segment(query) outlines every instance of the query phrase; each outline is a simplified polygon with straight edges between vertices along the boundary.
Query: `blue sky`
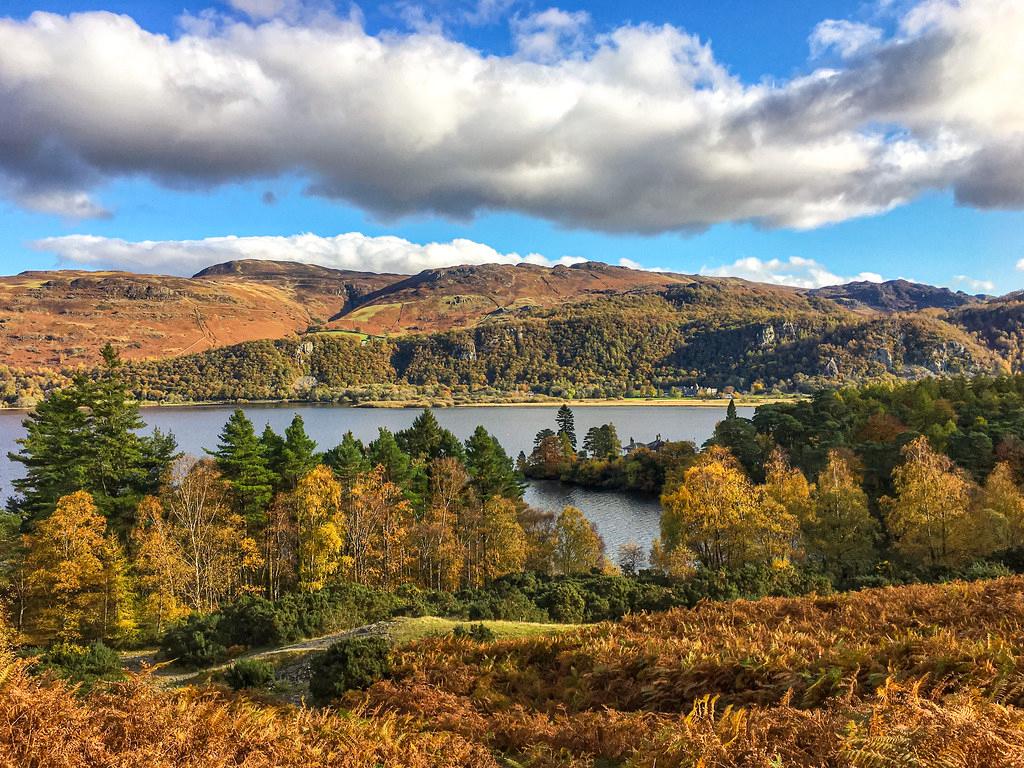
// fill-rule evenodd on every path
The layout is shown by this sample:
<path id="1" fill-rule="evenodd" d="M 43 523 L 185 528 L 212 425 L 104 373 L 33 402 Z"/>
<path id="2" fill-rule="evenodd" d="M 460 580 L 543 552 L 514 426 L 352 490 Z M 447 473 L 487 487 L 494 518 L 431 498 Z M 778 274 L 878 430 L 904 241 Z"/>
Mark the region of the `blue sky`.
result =
<path id="1" fill-rule="evenodd" d="M 1002 178 L 995 192 L 985 188 L 989 165 L 965 174 L 963 167 L 1018 138 L 968 128 L 959 102 L 918 109 L 881 126 L 875 114 L 822 130 L 872 140 L 842 186 L 816 166 L 815 152 L 822 152 L 811 138 L 794 148 L 794 164 L 816 169 L 772 189 L 772 165 L 729 189 L 719 173 L 703 175 L 688 158 L 662 180 L 666 196 L 685 195 L 696 185 L 695 204 L 643 198 L 649 191 L 628 186 L 592 200 L 568 183 L 563 196 L 583 200 L 563 206 L 550 190 L 527 189 L 505 201 L 499 181 L 482 177 L 494 165 L 491 160 L 442 185 L 416 178 L 445 168 L 445 155 L 409 169 L 409 187 L 424 187 L 404 199 L 401 162 L 388 160 L 376 171 L 374 135 L 357 136 L 367 147 L 340 170 L 308 170 L 317 160 L 284 158 L 265 173 L 245 156 L 211 177 L 202 168 L 176 175 L 159 152 L 102 160 L 74 158 L 74 173 L 26 171 L 13 159 L 5 169 L 12 180 L 0 200 L 0 273 L 78 264 L 188 273 L 195 264 L 170 247 L 162 260 L 131 250 L 138 241 L 174 243 L 232 236 L 254 238 L 312 233 L 325 238 L 356 231 L 370 238 L 394 235 L 415 245 L 464 238 L 508 254 L 539 254 L 552 262 L 569 256 L 691 273 L 702 271 L 808 285 L 859 276 L 904 277 L 966 290 L 1002 293 L 1024 287 L 1024 218 L 1018 177 Z M 892 41 L 919 34 L 907 20 L 914 4 L 795 0 L 704 2 L 557 2 L 558 15 L 547 14 L 549 4 L 511 2 L 486 8 L 438 2 L 363 4 L 357 9 L 366 40 L 438 35 L 488 56 L 516 62 L 532 58 L 534 69 L 601 59 L 603 39 L 621 29 L 675 27 L 710 45 L 715 65 L 697 76 L 739 103 L 763 86 L 790 100 L 796 81 L 827 68 L 857 76 L 858 66 Z M 278 8 L 246 14 L 246 0 L 224 3 L 8 0 L 1 11 L 13 25 L 27 25 L 34 10 L 65 15 L 102 10 L 128 15 L 146 33 L 218 38 L 229 25 L 283 24 L 308 29 L 331 28 L 334 17 L 350 18 L 352 8 L 340 4 L 332 11 L 295 0 L 264 0 Z M 870 176 L 880 157 L 906 138 L 925 159 L 896 184 L 890 174 Z M 594 163 L 589 184 L 616 187 L 618 176 L 601 176 L 629 157 L 629 124 L 616 112 L 607 118 L 624 133 L 613 163 L 601 155 L 574 160 Z M 826 41 L 812 54 L 811 38 L 826 19 L 852 22 L 832 49 Z M 499 155 L 504 148 L 493 127 L 477 139 L 468 133 L 465 143 Z M 122 134 L 123 123 L 108 128 L 111 153 L 135 140 Z M 340 265 L 401 269 L 404 261 L 363 259 Z M 643 107 L 635 116 L 638 143 L 648 141 Z M 55 195 L 79 201 L 77 210 L 50 203 Z M 61 134 L 54 140 L 76 148 L 82 137 Z M 109 241 L 125 242 L 125 256 L 110 255 Z M 215 30 L 196 31 L 196 19 L 214 19 Z M 64 117 L 51 98 L 43 103 L 58 111 L 45 119 L 57 124 Z M 407 117 L 393 101 L 385 105 L 395 120 Z M 70 100 L 89 98 L 65 87 L 57 92 Z M 62 237 L 92 235 L 72 249 Z M 0 95 L 5 90 L 4 57 L 0 45 Z M 856 39 L 857 52 L 843 56 L 840 46 Z M 973 98 L 986 83 L 961 84 Z M 639 42 L 639 62 L 657 40 Z M 213 158 L 231 152 L 232 144 L 211 149 Z M 765 164 L 786 156 L 784 141 Z M 819 186 L 829 203 L 815 206 Z M 671 144 L 657 143 L 655 151 L 674 152 Z M 955 151 L 942 143 L 954 131 Z M 952 16 L 940 24 L 968 24 Z M 424 118 L 410 109 L 406 122 Z M 462 146 L 452 162 L 464 162 Z"/>

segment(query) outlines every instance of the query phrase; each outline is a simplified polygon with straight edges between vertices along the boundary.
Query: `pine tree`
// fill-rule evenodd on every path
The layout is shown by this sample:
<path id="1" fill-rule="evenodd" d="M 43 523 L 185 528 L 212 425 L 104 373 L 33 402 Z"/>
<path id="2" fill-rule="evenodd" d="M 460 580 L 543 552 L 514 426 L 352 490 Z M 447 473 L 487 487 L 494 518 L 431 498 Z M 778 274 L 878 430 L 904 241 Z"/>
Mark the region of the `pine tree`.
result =
<path id="1" fill-rule="evenodd" d="M 409 455 L 400 447 L 394 435 L 387 428 L 380 427 L 377 440 L 371 442 L 367 448 L 367 456 L 371 467 L 383 467 L 385 479 L 389 482 L 404 488 L 409 485 L 413 472 Z"/>
<path id="2" fill-rule="evenodd" d="M 232 488 L 239 511 L 252 529 L 260 528 L 265 519 L 265 513 L 272 496 L 274 476 L 268 466 L 263 444 L 256 434 L 252 423 L 241 409 L 237 409 L 228 420 L 220 434 L 217 451 L 207 451 L 212 456 L 216 458 L 219 469 Z"/>
<path id="3" fill-rule="evenodd" d="M 265 427 L 260 437 L 262 448 L 268 467 L 274 476 L 274 490 L 282 490 L 285 485 L 282 471 L 284 459 L 283 453 L 285 443 L 283 438 L 274 431 L 268 422 Z"/>
<path id="4" fill-rule="evenodd" d="M 735 401 L 733 398 L 730 398 L 727 408 L 726 417 L 728 420 L 737 419 L 737 411 Z"/>
<path id="5" fill-rule="evenodd" d="M 316 447 L 316 442 L 307 435 L 302 417 L 296 413 L 291 423 L 285 432 L 285 437 L 281 450 L 281 457 L 280 474 L 285 488 L 294 489 L 300 480 L 317 466 Z"/>
<path id="6" fill-rule="evenodd" d="M 177 454 L 174 438 L 156 431 L 151 437 L 141 436 L 137 432 L 144 426 L 140 417 L 138 404 L 128 399 L 127 388 L 123 380 L 120 360 L 113 348 L 108 345 L 103 349 L 104 367 L 94 380 L 83 374 L 75 377 L 67 389 L 51 393 L 25 421 L 26 436 L 18 442 L 22 449 L 9 458 L 26 466 L 25 476 L 14 482 L 15 489 L 22 495 L 17 507 L 31 520 L 38 519 L 52 511 L 57 500 L 78 490 L 88 490 L 99 510 L 110 520 L 117 534 L 126 536 L 132 527 L 134 511 L 141 497 L 157 492 L 165 474 Z"/>
<path id="7" fill-rule="evenodd" d="M 523 487 L 517 475 L 512 462 L 498 441 L 479 425 L 466 443 L 466 466 L 481 499 L 486 500 L 496 496 L 514 500 L 522 499 Z"/>
<path id="8" fill-rule="evenodd" d="M 558 410 L 556 416 L 556 423 L 558 427 L 558 434 L 567 436 L 574 453 L 577 448 L 577 438 L 575 430 L 574 415 L 570 407 L 566 404 L 562 404 Z"/>
<path id="9" fill-rule="evenodd" d="M 453 433 L 441 427 L 432 410 L 427 408 L 416 418 L 410 427 L 397 433 L 395 437 L 399 445 L 411 458 L 426 461 L 446 457 L 463 458 L 462 446 Z"/>

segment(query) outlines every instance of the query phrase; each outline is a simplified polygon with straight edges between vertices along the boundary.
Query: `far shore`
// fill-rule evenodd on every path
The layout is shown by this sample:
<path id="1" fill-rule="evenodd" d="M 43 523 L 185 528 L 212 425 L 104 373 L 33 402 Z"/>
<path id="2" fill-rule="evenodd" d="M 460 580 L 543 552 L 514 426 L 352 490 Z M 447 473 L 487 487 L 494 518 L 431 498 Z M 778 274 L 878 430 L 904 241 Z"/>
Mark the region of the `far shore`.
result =
<path id="1" fill-rule="evenodd" d="M 567 404 L 571 407 L 670 407 L 727 408 L 730 398 L 625 398 L 603 399 L 595 398 L 573 399 L 548 398 L 517 401 L 468 402 L 424 399 L 410 400 L 387 400 L 347 403 L 313 400 L 198 401 L 177 403 L 144 401 L 139 403 L 141 408 L 186 408 L 262 406 L 306 406 L 393 409 L 514 407 L 551 407 Z M 794 402 L 800 400 L 801 396 L 737 396 L 734 401 L 738 407 L 754 407 L 782 402 Z M 0 412 L 28 413 L 32 408 L 0 408 Z"/>

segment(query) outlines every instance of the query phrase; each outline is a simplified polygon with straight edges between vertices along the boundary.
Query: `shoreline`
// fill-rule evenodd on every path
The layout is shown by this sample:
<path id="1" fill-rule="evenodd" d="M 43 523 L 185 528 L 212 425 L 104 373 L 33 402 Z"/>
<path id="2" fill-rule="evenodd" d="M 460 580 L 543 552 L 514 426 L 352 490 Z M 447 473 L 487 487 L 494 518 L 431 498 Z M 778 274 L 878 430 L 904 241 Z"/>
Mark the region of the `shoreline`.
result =
<path id="1" fill-rule="evenodd" d="M 557 399 L 553 398 L 548 400 L 477 402 L 448 402 L 423 400 L 393 401 L 367 401 L 348 404 L 311 400 L 200 401 L 176 403 L 154 402 L 140 402 L 139 407 L 143 409 L 272 406 L 286 407 L 291 406 L 377 409 L 472 408 L 503 407 L 556 407 L 565 404 L 572 408 L 605 407 L 651 407 L 728 408 L 730 398 L 665 398 Z M 736 397 L 734 401 L 737 407 L 752 407 L 783 402 L 796 402 L 803 399 L 799 396 L 781 397 Z M 33 408 L 0 408 L 0 413 L 30 413 Z"/>

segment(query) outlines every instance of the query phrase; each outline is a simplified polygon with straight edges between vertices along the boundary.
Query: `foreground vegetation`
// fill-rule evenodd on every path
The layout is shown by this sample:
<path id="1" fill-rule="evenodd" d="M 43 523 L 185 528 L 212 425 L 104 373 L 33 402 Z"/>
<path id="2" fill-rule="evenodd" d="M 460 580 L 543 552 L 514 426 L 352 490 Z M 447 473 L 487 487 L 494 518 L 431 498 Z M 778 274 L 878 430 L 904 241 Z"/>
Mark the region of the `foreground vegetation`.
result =
<path id="1" fill-rule="evenodd" d="M 1023 580 L 1015 577 L 964 584 L 889 588 L 829 597 L 772 598 L 754 602 L 711 603 L 555 635 L 501 640 L 448 636 L 428 638 L 392 652 L 385 678 L 349 693 L 336 705 L 322 711 L 273 705 L 259 694 L 192 689 L 159 693 L 142 677 L 77 697 L 60 682 L 28 675 L 23 665 L 5 658 L 0 685 L 0 750 L 12 765 L 57 766 L 140 765 L 248 766 L 379 765 L 436 766 L 752 766 L 1017 765 L 1024 759 L 1024 674 L 1020 662 Z"/>

